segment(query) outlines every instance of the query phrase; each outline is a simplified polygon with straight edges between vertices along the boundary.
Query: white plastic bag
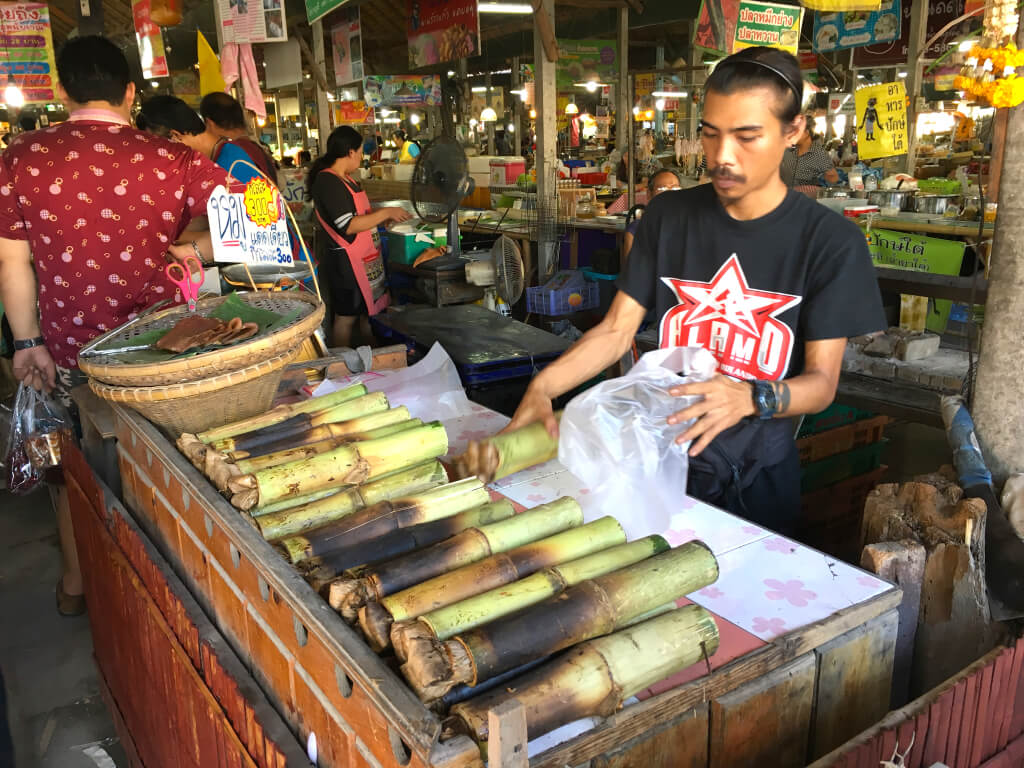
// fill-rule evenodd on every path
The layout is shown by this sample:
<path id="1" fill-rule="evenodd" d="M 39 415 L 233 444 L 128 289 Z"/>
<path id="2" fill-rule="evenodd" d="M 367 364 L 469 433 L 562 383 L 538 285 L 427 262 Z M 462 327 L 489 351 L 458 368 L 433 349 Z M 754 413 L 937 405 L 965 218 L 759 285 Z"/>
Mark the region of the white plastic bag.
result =
<path id="1" fill-rule="evenodd" d="M 709 380 L 717 368 L 716 359 L 703 348 L 687 347 L 652 351 L 646 354 L 625 376 L 600 383 L 572 400 L 565 409 L 559 427 L 559 461 L 587 486 L 599 501 L 602 512 L 616 514 L 630 538 L 664 533 L 686 490 L 688 462 L 685 446 L 677 445 L 674 440 L 689 424 L 667 425 L 667 417 L 699 401 L 697 397 L 673 397 L 668 390 L 681 384 Z"/>

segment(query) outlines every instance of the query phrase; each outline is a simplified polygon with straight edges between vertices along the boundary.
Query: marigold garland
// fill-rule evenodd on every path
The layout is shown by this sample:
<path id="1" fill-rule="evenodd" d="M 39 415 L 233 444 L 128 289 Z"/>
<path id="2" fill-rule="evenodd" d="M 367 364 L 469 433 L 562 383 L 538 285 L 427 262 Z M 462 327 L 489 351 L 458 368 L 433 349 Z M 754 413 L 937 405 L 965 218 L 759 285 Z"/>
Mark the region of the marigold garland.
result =
<path id="1" fill-rule="evenodd" d="M 1024 66 L 1024 51 L 1020 51 L 1012 42 L 1003 47 L 993 48 L 975 46 L 969 51 L 966 65 L 954 81 L 955 88 L 968 94 L 977 100 L 997 108 L 1014 107 L 1024 102 L 1024 79 L 1017 76 L 1016 69 Z"/>

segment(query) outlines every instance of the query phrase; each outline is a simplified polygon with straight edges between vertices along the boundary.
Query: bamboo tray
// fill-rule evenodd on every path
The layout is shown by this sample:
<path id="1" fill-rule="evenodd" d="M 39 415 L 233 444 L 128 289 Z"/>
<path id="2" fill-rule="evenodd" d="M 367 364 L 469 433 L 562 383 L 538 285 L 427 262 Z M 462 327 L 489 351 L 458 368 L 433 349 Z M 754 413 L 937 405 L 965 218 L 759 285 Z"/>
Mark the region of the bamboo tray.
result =
<path id="1" fill-rule="evenodd" d="M 156 387 L 194 382 L 249 367 L 297 349 L 316 329 L 322 321 L 326 309 L 315 295 L 302 291 L 272 292 L 236 293 L 238 298 L 250 305 L 286 316 L 298 312 L 298 317 L 269 333 L 261 333 L 245 342 L 192 356 L 157 362 L 135 362 L 120 360 L 115 353 L 104 353 L 102 347 L 130 347 L 141 334 L 160 329 L 169 329 L 188 311 L 184 304 L 137 318 L 95 339 L 82 348 L 78 358 L 80 369 L 92 379 L 117 387 Z M 226 296 L 199 300 L 197 313 L 207 316 L 225 301 Z"/>

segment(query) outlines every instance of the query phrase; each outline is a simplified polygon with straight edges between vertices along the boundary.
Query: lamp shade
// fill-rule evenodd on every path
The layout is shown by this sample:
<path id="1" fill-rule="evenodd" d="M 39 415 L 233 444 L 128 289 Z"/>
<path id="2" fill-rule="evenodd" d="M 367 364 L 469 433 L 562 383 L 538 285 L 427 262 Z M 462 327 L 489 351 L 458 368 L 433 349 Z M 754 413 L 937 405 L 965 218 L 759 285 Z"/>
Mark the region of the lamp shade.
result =
<path id="1" fill-rule="evenodd" d="M 481 113 L 481 117 L 480 118 L 482 122 L 495 122 L 497 119 L 497 115 L 495 110 L 491 107 L 485 107 Z"/>
<path id="2" fill-rule="evenodd" d="M 579 109 L 577 105 L 571 100 L 566 106 L 564 111 L 566 115 L 575 115 L 579 113 Z"/>

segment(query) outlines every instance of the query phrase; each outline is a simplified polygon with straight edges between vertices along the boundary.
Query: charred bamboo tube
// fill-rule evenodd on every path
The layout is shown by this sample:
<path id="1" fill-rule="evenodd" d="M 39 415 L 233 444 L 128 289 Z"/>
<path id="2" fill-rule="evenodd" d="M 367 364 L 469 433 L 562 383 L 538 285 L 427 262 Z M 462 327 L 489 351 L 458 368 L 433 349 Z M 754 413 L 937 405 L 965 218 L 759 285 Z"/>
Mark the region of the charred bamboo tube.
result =
<path id="1" fill-rule="evenodd" d="M 278 445 L 284 441 L 291 441 L 295 438 L 308 440 L 309 436 L 316 436 L 317 440 L 332 436 L 334 432 L 324 427 L 389 410 L 388 400 L 383 393 L 371 393 L 324 410 L 312 413 L 299 413 L 280 423 L 272 426 L 215 441 L 209 447 L 222 452 L 244 451 L 251 452 L 269 445 Z"/>
<path id="2" fill-rule="evenodd" d="M 391 630 L 394 622 L 406 621 L 488 590 L 511 584 L 544 567 L 593 554 L 625 542 L 626 534 L 616 519 L 607 516 L 585 525 L 493 555 L 482 560 L 428 580 L 364 606 L 359 615 L 361 628 L 373 648 L 382 649 L 390 645 Z"/>
<path id="3" fill-rule="evenodd" d="M 281 501 L 253 508 L 250 512 L 251 517 L 257 517 L 297 507 L 310 502 L 319 500 L 336 494 L 340 492 L 337 488 L 330 488 L 295 497 L 292 497 Z"/>
<path id="4" fill-rule="evenodd" d="M 460 682 L 473 685 L 542 656 L 551 654 L 586 640 L 613 632 L 642 614 L 714 582 L 718 576 L 717 560 L 703 542 L 692 541 L 631 566 L 578 584 L 555 596 L 524 610 L 462 633 L 443 643 L 419 643 L 407 648 L 408 660 L 401 670 L 413 688 L 425 700 L 437 699 Z"/>
<path id="5" fill-rule="evenodd" d="M 498 501 L 461 512 L 452 516 L 396 530 L 383 536 L 352 546 L 347 546 L 315 559 L 307 579 L 318 592 L 341 574 L 358 566 L 381 563 L 444 540 L 467 529 L 513 517 L 514 509 L 510 502 Z"/>
<path id="6" fill-rule="evenodd" d="M 387 426 L 410 421 L 408 409 L 403 406 L 348 420 L 344 422 L 327 424 L 315 427 L 299 435 L 293 435 L 260 445 L 249 450 L 231 450 L 225 452 L 226 457 L 232 461 L 254 458 L 279 451 L 303 446 L 329 439 L 348 438 L 357 440 L 366 438 L 370 432 Z"/>
<path id="7" fill-rule="evenodd" d="M 435 545 L 371 568 L 357 578 L 340 579 L 331 585 L 327 601 L 349 622 L 356 621 L 360 607 L 371 601 L 376 601 L 452 570 L 582 524 L 582 511 L 575 499 L 564 497 L 555 501 L 524 512 L 510 519 L 476 528 L 471 528 Z"/>
<path id="8" fill-rule="evenodd" d="M 444 428 L 439 421 L 387 437 L 344 445 L 312 458 L 281 465 L 231 479 L 228 489 L 233 493 L 232 504 L 241 509 L 248 510 L 260 503 L 269 503 L 291 496 L 297 496 L 330 487 L 358 485 L 410 466 L 443 456 L 447 452 L 448 439 Z"/>
<path id="9" fill-rule="evenodd" d="M 324 410 L 366 395 L 367 391 L 364 385 L 358 384 L 321 397 L 312 398 L 295 403 L 279 406 L 264 413 L 199 433 L 196 437 L 201 441 L 207 444 L 213 443 L 221 439 L 253 431 L 279 423 L 297 414 Z"/>
<path id="10" fill-rule="evenodd" d="M 434 461 L 413 468 L 393 477 L 341 491 L 301 506 L 254 518 L 254 523 L 266 540 L 274 542 L 320 528 L 369 506 L 407 495 L 423 493 L 447 483 L 447 475 L 439 462 Z"/>
<path id="11" fill-rule="evenodd" d="M 446 726 L 449 732 L 468 734 L 484 748 L 488 737 L 488 711 L 513 696 L 523 705 L 526 713 L 528 739 L 532 739 L 567 723 L 586 717 L 606 717 L 612 715 L 631 696 L 716 652 L 719 641 L 718 629 L 711 614 L 698 605 L 689 605 L 612 634 L 585 642 L 567 653 L 511 682 L 508 688 L 501 688 L 454 706 Z"/>
<path id="12" fill-rule="evenodd" d="M 338 549 L 364 545 L 374 539 L 399 529 L 444 518 L 486 503 L 490 500 L 489 494 L 479 481 L 472 479 L 430 489 L 415 495 L 384 500 L 359 510 L 357 514 L 347 514 L 324 526 L 307 531 L 305 535 L 288 537 L 279 542 L 291 562 L 298 563 L 313 557 L 323 556 Z"/>
<path id="13" fill-rule="evenodd" d="M 407 648 L 421 642 L 446 640 L 460 633 L 523 609 L 554 596 L 579 583 L 637 563 L 671 548 L 662 536 L 653 535 L 633 542 L 620 544 L 561 564 L 550 566 L 512 583 L 496 585 L 493 589 L 478 592 L 475 596 L 420 614 L 417 620 L 396 621 L 391 630 L 391 640 L 397 656 L 404 662 L 408 657 Z M 381 602 L 385 605 L 398 596 L 393 596 Z"/>
<path id="14" fill-rule="evenodd" d="M 506 477 L 524 469 L 557 458 L 558 440 L 550 435 L 542 422 L 535 422 L 519 429 L 499 434 L 482 441 L 471 441 L 465 454 L 455 458 L 456 477 L 476 476 L 486 483 Z M 560 418 L 561 411 L 555 415 Z"/>

